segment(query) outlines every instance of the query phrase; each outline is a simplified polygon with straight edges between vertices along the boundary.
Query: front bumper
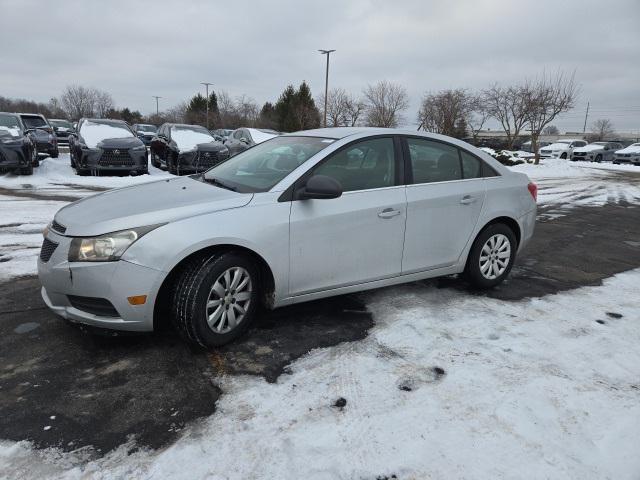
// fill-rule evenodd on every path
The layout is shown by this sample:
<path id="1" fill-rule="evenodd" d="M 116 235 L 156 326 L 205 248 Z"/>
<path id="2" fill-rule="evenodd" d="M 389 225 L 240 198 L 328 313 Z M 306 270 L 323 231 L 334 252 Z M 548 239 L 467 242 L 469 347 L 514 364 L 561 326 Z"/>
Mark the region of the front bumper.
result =
<path id="1" fill-rule="evenodd" d="M 9 169 L 25 167 L 29 166 L 29 161 L 28 157 L 25 153 L 22 148 L 9 148 L 5 147 L 0 149 L 0 169 Z"/>
<path id="2" fill-rule="evenodd" d="M 57 146 L 57 140 L 47 141 L 42 141 L 38 140 L 36 143 L 38 153 L 47 153 L 51 154 L 56 152 L 58 147 Z"/>
<path id="3" fill-rule="evenodd" d="M 178 167 L 181 173 L 183 172 L 196 173 L 202 172 L 228 159 L 229 155 L 228 149 L 223 152 L 215 151 L 196 151 L 181 153 L 178 156 Z"/>
<path id="4" fill-rule="evenodd" d="M 95 171 L 131 171 L 142 172 L 148 170 L 148 161 L 146 149 L 138 151 L 131 149 L 93 149 L 91 150 L 82 150 L 81 155 L 76 163 L 79 168 Z M 112 153 L 117 150 L 117 154 Z"/>
<path id="5" fill-rule="evenodd" d="M 640 165 L 640 156 L 617 156 L 615 157 L 614 158 L 614 163 Z"/>
<path id="6" fill-rule="evenodd" d="M 155 286 L 163 274 L 156 270 L 121 260 L 114 262 L 67 262 L 68 251 L 72 239 L 50 231 L 47 236 L 48 240 L 57 244 L 47 262 L 38 257 L 38 274 L 42 287 L 41 294 L 45 303 L 54 313 L 70 321 L 106 329 L 143 332 L 153 330 L 153 313 L 157 290 Z M 94 298 L 108 300 L 114 307 L 117 315 L 112 316 L 97 315 L 74 306 L 69 296 Z M 127 297 L 147 294 L 147 299 L 144 305 L 130 305 Z"/>

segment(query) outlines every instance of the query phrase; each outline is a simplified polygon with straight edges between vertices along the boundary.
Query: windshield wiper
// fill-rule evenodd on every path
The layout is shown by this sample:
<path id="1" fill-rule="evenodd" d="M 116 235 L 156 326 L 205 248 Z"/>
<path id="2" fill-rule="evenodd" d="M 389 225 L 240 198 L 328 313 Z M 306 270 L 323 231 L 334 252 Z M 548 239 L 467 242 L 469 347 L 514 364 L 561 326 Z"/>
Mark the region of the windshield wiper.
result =
<path id="1" fill-rule="evenodd" d="M 234 187 L 213 177 L 209 178 L 206 178 L 203 174 L 203 178 L 206 182 L 211 183 L 219 187 L 232 191 L 237 192 L 237 188 Z"/>

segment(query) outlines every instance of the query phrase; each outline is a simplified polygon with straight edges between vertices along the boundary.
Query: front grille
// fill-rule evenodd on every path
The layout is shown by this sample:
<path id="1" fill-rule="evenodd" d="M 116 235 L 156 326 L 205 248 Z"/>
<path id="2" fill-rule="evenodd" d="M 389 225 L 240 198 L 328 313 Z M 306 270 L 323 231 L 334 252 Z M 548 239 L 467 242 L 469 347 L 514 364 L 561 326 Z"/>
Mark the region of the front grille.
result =
<path id="1" fill-rule="evenodd" d="M 209 168 L 216 165 L 229 156 L 227 154 L 221 155 L 217 152 L 199 152 L 193 162 L 194 166 L 198 165 L 198 168 Z"/>
<path id="2" fill-rule="evenodd" d="M 73 307 L 79 310 L 99 316 L 108 317 L 119 317 L 118 312 L 110 301 L 102 298 L 68 295 L 67 297 Z"/>
<path id="3" fill-rule="evenodd" d="M 102 154 L 98 162 L 99 166 L 127 166 L 127 167 L 136 165 L 134 161 L 131 157 L 127 149 L 104 149 Z"/>
<path id="4" fill-rule="evenodd" d="M 574 152 L 574 156 L 576 156 L 581 157 L 586 155 L 586 153 L 584 152 Z"/>
<path id="5" fill-rule="evenodd" d="M 58 244 L 46 238 L 45 238 L 43 242 L 40 254 L 40 259 L 45 263 L 49 261 L 56 248 L 57 248 Z"/>
<path id="6" fill-rule="evenodd" d="M 6 158 L 3 152 L 0 149 L 0 162 L 5 162 L 6 160 Z"/>
<path id="7" fill-rule="evenodd" d="M 55 231 L 61 234 L 64 234 L 66 231 L 66 227 L 53 220 L 51 224 L 51 228 Z"/>
<path id="8" fill-rule="evenodd" d="M 549 150 L 541 150 L 540 153 L 543 154 L 549 154 L 552 152 Z"/>

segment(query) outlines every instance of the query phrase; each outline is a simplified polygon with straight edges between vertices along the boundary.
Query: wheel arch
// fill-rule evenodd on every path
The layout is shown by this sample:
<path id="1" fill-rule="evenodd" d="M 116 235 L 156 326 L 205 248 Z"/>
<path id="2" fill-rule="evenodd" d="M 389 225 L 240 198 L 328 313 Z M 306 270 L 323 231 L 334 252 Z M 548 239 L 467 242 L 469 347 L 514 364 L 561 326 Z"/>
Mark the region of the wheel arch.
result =
<path id="1" fill-rule="evenodd" d="M 229 252 L 238 252 L 249 257 L 254 260 L 258 268 L 260 277 L 261 295 L 261 303 L 267 308 L 272 308 L 274 302 L 275 280 L 272 269 L 266 260 L 259 254 L 253 250 L 244 246 L 233 244 L 215 244 L 217 245 L 206 246 L 187 255 L 174 265 L 171 269 L 165 276 L 157 293 L 153 310 L 153 318 L 154 330 L 160 329 L 169 323 L 167 317 L 170 307 L 170 299 L 168 293 L 171 286 L 181 272 L 185 264 L 196 256 L 208 256 L 216 254 L 221 254 Z"/>
<path id="2" fill-rule="evenodd" d="M 521 240 L 522 232 L 521 227 L 517 220 L 511 217 L 505 216 L 500 216 L 491 220 L 484 225 L 478 232 L 475 237 L 476 238 L 486 229 L 491 226 L 497 224 L 504 224 L 510 228 L 513 232 L 516 237 L 517 247 L 519 247 Z"/>

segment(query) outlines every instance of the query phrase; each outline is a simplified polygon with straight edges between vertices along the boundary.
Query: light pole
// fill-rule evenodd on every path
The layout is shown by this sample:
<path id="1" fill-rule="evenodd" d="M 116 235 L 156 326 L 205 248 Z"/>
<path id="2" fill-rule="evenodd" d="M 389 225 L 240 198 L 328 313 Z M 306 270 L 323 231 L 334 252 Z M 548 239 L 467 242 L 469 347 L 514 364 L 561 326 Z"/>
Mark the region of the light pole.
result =
<path id="1" fill-rule="evenodd" d="M 158 96 L 151 96 L 156 99 L 156 114 L 158 117 L 159 113 L 159 105 L 158 100 L 164 97 Z"/>
<path id="2" fill-rule="evenodd" d="M 328 83 L 329 65 L 329 61 L 330 53 L 335 52 L 335 49 L 329 50 L 324 50 L 320 49 L 322 50 L 318 50 L 321 54 L 326 55 L 326 65 L 325 86 L 324 109 L 324 127 L 327 128 L 327 112 L 328 90 Z"/>
<path id="3" fill-rule="evenodd" d="M 205 85 L 206 89 L 206 116 L 207 130 L 209 130 L 209 86 L 213 84 L 211 83 L 205 82 L 201 82 L 202 85 Z"/>

